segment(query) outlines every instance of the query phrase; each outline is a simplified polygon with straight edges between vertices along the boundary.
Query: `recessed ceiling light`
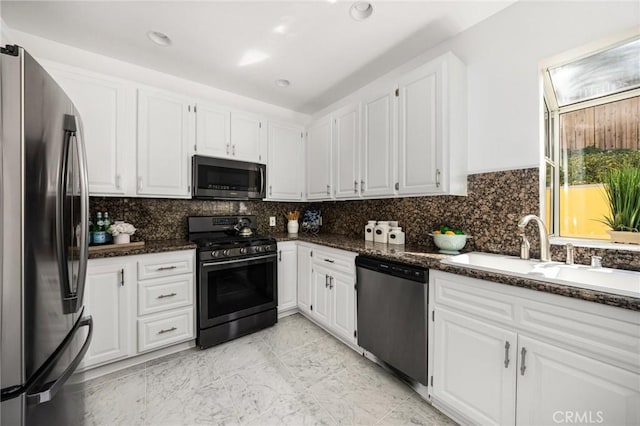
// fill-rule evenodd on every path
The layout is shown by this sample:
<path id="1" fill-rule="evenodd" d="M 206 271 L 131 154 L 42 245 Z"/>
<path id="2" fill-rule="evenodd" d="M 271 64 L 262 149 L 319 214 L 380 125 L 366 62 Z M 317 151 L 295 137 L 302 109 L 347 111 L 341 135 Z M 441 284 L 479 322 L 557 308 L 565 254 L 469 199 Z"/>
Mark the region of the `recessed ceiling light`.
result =
<path id="1" fill-rule="evenodd" d="M 371 3 L 363 1 L 360 1 L 353 4 L 350 8 L 349 12 L 352 18 L 358 21 L 364 20 L 370 17 L 373 12 L 373 7 Z"/>
<path id="2" fill-rule="evenodd" d="M 240 67 L 249 65 L 261 62 L 268 58 L 270 56 L 262 51 L 254 50 L 248 50 L 243 56 L 238 64 Z"/>
<path id="3" fill-rule="evenodd" d="M 275 85 L 282 88 L 286 88 L 286 87 L 290 86 L 290 81 L 285 79 L 279 79 L 275 81 Z"/>
<path id="4" fill-rule="evenodd" d="M 170 38 L 165 34 L 161 32 L 155 31 L 149 31 L 147 34 L 148 38 L 153 42 L 158 45 L 163 46 L 167 46 L 171 45 L 172 42 Z"/>
<path id="5" fill-rule="evenodd" d="M 285 34 L 287 29 L 285 25 L 279 25 L 273 28 L 273 32 L 279 34 Z"/>
<path id="6" fill-rule="evenodd" d="M 326 0 L 330 3 L 332 3 L 332 4 L 337 2 L 337 0 Z"/>

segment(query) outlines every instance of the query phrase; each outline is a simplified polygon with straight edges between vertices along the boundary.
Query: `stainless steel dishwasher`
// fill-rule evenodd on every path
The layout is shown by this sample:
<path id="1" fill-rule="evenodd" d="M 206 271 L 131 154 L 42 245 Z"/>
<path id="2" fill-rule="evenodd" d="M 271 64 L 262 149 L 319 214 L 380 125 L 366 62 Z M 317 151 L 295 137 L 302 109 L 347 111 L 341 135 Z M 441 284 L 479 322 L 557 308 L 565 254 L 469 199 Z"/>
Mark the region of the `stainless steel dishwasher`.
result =
<path id="1" fill-rule="evenodd" d="M 404 265 L 368 257 L 358 256 L 356 260 L 357 272 L 357 304 L 358 344 L 381 360 L 418 382 L 427 385 L 427 332 L 428 270 Z"/>

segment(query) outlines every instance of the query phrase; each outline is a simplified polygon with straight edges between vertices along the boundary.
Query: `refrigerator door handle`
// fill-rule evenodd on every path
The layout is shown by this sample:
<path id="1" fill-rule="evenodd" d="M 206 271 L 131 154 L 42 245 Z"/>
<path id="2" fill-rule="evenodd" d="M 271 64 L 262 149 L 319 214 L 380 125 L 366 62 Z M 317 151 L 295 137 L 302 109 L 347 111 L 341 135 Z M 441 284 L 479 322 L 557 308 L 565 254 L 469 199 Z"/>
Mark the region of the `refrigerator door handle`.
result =
<path id="1" fill-rule="evenodd" d="M 93 321 L 90 315 L 79 320 L 77 328 L 70 334 L 74 337 L 77 330 L 83 327 L 89 327 L 89 330 L 86 339 L 79 352 L 72 362 L 67 367 L 63 373 L 55 380 L 46 384 L 46 389 L 40 389 L 34 393 L 30 393 L 27 389 L 26 400 L 28 405 L 35 405 L 47 402 L 54 398 L 57 393 L 64 385 L 75 371 L 85 355 L 92 340 L 93 326 Z M 61 348 L 62 352 L 66 348 Z M 51 364 L 55 364 L 55 361 Z"/>
<path id="2" fill-rule="evenodd" d="M 75 312 L 82 304 L 84 291 L 86 280 L 86 274 L 88 262 L 88 249 L 89 243 L 88 239 L 89 233 L 89 194 L 88 171 L 84 140 L 77 135 L 81 133 L 81 128 L 78 123 L 77 130 L 74 136 L 78 146 L 79 166 L 80 190 L 81 203 L 80 210 L 80 229 L 81 227 L 79 246 L 80 244 L 80 254 L 78 272 L 78 280 L 76 288 L 76 306 Z"/>

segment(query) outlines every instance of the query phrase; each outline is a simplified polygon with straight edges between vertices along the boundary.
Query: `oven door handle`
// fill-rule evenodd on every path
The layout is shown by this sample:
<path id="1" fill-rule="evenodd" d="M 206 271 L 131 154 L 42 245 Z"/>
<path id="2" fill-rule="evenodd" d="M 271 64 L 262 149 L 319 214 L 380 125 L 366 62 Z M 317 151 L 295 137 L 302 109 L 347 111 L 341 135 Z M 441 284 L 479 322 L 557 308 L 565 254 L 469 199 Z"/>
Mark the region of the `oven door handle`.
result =
<path id="1" fill-rule="evenodd" d="M 270 258 L 276 258 L 278 254 L 274 253 L 273 254 L 264 256 L 244 258 L 240 259 L 226 261 L 218 262 L 213 262 L 203 263 L 202 265 L 203 267 L 230 264 L 244 262 L 249 262 L 257 260 L 265 259 Z"/>

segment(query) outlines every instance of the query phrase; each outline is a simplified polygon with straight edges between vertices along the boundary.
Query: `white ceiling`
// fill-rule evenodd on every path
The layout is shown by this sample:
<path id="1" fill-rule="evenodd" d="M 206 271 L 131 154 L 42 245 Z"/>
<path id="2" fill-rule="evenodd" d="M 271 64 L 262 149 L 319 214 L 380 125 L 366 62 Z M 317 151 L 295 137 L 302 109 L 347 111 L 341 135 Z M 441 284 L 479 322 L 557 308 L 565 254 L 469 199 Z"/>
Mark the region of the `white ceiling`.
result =
<path id="1" fill-rule="evenodd" d="M 348 11 L 353 1 L 339 0 L 335 3 L 325 0 L 312 1 L 226 1 L 168 1 L 71 2 L 61 1 L 2 1 L 2 16 L 7 25 L 18 30 L 192 80 L 305 113 L 316 112 L 433 46 L 508 6 L 514 1 L 373 1 L 374 13 L 368 20 L 359 22 L 350 17 Z M 170 36 L 173 42 L 170 47 L 161 47 L 150 42 L 146 35 L 149 30 L 161 31 Z M 256 50 L 269 55 L 263 62 L 239 66 L 245 52 Z M 274 80 L 282 78 L 290 80 L 291 86 L 286 88 L 275 87 Z"/>

